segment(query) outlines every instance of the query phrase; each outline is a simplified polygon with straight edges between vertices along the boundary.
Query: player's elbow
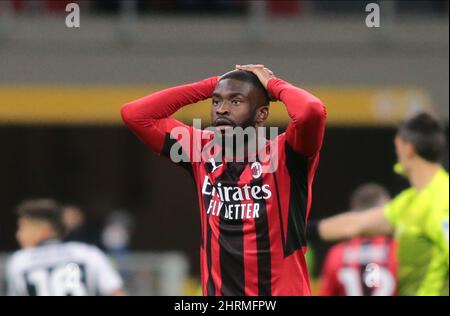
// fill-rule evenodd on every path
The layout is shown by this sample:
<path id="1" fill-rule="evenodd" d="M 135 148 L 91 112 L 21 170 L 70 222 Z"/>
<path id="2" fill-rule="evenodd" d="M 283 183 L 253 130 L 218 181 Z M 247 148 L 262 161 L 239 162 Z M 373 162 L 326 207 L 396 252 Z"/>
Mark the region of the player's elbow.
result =
<path id="1" fill-rule="evenodd" d="M 325 105 L 318 99 L 315 100 L 310 102 L 308 108 L 308 116 L 310 120 L 321 126 L 322 126 L 326 123 L 325 122 L 327 114 Z"/>
<path id="2" fill-rule="evenodd" d="M 129 123 L 133 121 L 134 120 L 135 112 L 133 108 L 131 103 L 126 103 L 128 104 L 124 104 L 121 108 L 120 111 L 122 119 L 125 123 Z"/>
<path id="3" fill-rule="evenodd" d="M 145 113 L 137 102 L 131 102 L 122 106 L 120 110 L 121 115 L 122 119 L 125 123 L 125 124 L 131 128 L 142 125 L 144 123 L 147 125 L 151 125 L 153 121 L 152 117 Z"/>
<path id="4" fill-rule="evenodd" d="M 315 128 L 324 129 L 327 114 L 325 106 L 319 99 L 315 98 L 307 103 L 303 110 L 297 117 L 293 117 L 293 122 L 297 128 L 302 128 L 306 126 L 310 126 Z"/>

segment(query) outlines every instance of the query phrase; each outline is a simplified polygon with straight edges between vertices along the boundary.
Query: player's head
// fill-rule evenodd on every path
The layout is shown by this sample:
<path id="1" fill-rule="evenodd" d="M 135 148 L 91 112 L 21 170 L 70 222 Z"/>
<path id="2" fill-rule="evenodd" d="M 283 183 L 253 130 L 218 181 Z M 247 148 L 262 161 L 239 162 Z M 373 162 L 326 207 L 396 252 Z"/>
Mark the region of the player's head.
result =
<path id="1" fill-rule="evenodd" d="M 403 168 L 406 175 L 408 175 L 414 161 L 421 160 L 433 163 L 439 163 L 446 149 L 446 140 L 444 128 L 438 120 L 429 113 L 421 112 L 404 121 L 399 128 L 395 140 L 395 146 L 398 159 Z"/>
<path id="2" fill-rule="evenodd" d="M 56 202 L 50 199 L 36 199 L 22 202 L 17 208 L 18 220 L 18 227 L 16 237 L 22 248 L 33 247 L 44 241 L 51 239 L 59 239 L 63 232 L 61 216 L 61 208 Z"/>
<path id="3" fill-rule="evenodd" d="M 382 186 L 378 184 L 374 183 L 366 183 L 359 186 L 355 189 L 351 195 L 350 200 L 350 206 L 352 210 L 365 210 L 370 208 L 382 206 L 386 204 L 390 200 L 390 196 L 387 190 Z"/>
<path id="4" fill-rule="evenodd" d="M 62 222 L 67 233 L 76 230 L 82 226 L 84 226 L 83 225 L 85 221 L 85 216 L 83 212 L 80 207 L 73 205 L 66 205 L 62 207 Z"/>
<path id="5" fill-rule="evenodd" d="M 262 126 L 268 115 L 269 98 L 268 93 L 255 74 L 245 71 L 236 70 L 228 73 L 221 77 L 214 90 L 212 99 L 211 120 L 212 124 L 217 127 L 221 126 L 240 127 L 245 128 L 251 126 L 257 127 Z"/>

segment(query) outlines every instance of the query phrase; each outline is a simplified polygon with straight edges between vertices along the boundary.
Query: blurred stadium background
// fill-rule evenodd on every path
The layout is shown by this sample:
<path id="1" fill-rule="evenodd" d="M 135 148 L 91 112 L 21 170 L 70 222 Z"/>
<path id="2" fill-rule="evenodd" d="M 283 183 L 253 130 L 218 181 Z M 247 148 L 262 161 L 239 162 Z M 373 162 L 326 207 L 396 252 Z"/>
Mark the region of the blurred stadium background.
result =
<path id="1" fill-rule="evenodd" d="M 328 107 L 329 119 L 321 161 L 315 183 L 312 218 L 321 218 L 347 209 L 349 193 L 362 182 L 374 181 L 384 185 L 395 195 L 408 184 L 391 171 L 396 158 L 392 142 L 397 122 L 417 109 L 429 109 L 437 113 L 448 125 L 449 109 L 449 1 L 327 1 L 163 0 L 38 0 L 1 0 L 0 5 L 0 254 L 0 266 L 8 254 L 19 248 L 14 237 L 16 225 L 13 209 L 22 199 L 33 197 L 52 197 L 60 201 L 81 206 L 86 216 L 85 238 L 110 252 L 125 278 L 128 290 L 135 295 L 197 294 L 199 273 L 199 219 L 194 187 L 185 173 L 153 154 L 131 134 L 121 122 L 119 108 L 124 103 L 166 86 L 196 81 L 209 76 L 225 73 L 236 64 L 263 63 L 284 79 L 311 90 L 323 100 Z M 65 5 L 70 2 L 79 3 L 81 10 L 81 27 L 70 29 L 65 26 Z M 365 7 L 368 2 L 380 3 L 381 10 L 381 28 L 367 28 Z M 177 116 L 188 123 L 195 117 L 209 118 L 209 107 L 204 104 L 183 109 Z M 313 245 L 313 278 L 317 281 L 328 244 Z M 282 105 L 273 105 L 271 123 L 285 128 L 289 118 Z M 125 230 L 111 228 L 111 215 Z"/>

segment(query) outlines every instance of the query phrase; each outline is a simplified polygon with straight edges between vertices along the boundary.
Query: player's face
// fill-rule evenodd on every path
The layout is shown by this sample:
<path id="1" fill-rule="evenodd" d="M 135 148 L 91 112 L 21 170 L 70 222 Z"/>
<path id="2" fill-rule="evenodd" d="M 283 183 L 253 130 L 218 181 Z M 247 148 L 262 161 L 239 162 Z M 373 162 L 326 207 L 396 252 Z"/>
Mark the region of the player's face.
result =
<path id="1" fill-rule="evenodd" d="M 84 219 L 83 213 L 78 209 L 73 207 L 69 207 L 64 210 L 62 219 L 65 227 L 65 229 L 70 230 L 70 231 L 75 229 L 80 226 L 83 225 Z"/>
<path id="2" fill-rule="evenodd" d="M 409 143 L 405 141 L 399 136 L 397 135 L 395 138 L 394 142 L 398 161 L 402 166 L 406 174 L 408 173 L 409 165 L 409 163 L 413 154 L 412 145 Z"/>
<path id="3" fill-rule="evenodd" d="M 219 81 L 213 93 L 212 101 L 211 118 L 212 125 L 223 131 L 227 128 L 240 126 L 240 127 L 244 128 L 257 125 L 257 121 L 258 113 L 264 105 L 257 91 L 252 84 L 232 79 L 227 79 Z"/>
<path id="4" fill-rule="evenodd" d="M 32 219 L 25 217 L 21 217 L 18 221 L 18 227 L 16 237 L 18 241 L 22 248 L 34 247 L 40 242 L 48 238 L 49 234 L 49 224 L 39 220 Z"/>

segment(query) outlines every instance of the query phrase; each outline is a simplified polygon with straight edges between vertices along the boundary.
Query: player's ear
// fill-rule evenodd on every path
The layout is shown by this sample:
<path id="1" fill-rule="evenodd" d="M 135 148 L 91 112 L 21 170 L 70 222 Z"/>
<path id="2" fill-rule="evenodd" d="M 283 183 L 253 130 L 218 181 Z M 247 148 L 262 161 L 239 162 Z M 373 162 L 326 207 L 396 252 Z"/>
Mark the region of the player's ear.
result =
<path id="1" fill-rule="evenodd" d="M 262 124 L 260 123 L 264 123 L 267 119 L 269 114 L 269 107 L 267 106 L 260 106 L 262 107 L 258 108 L 257 113 L 256 122 Z"/>

